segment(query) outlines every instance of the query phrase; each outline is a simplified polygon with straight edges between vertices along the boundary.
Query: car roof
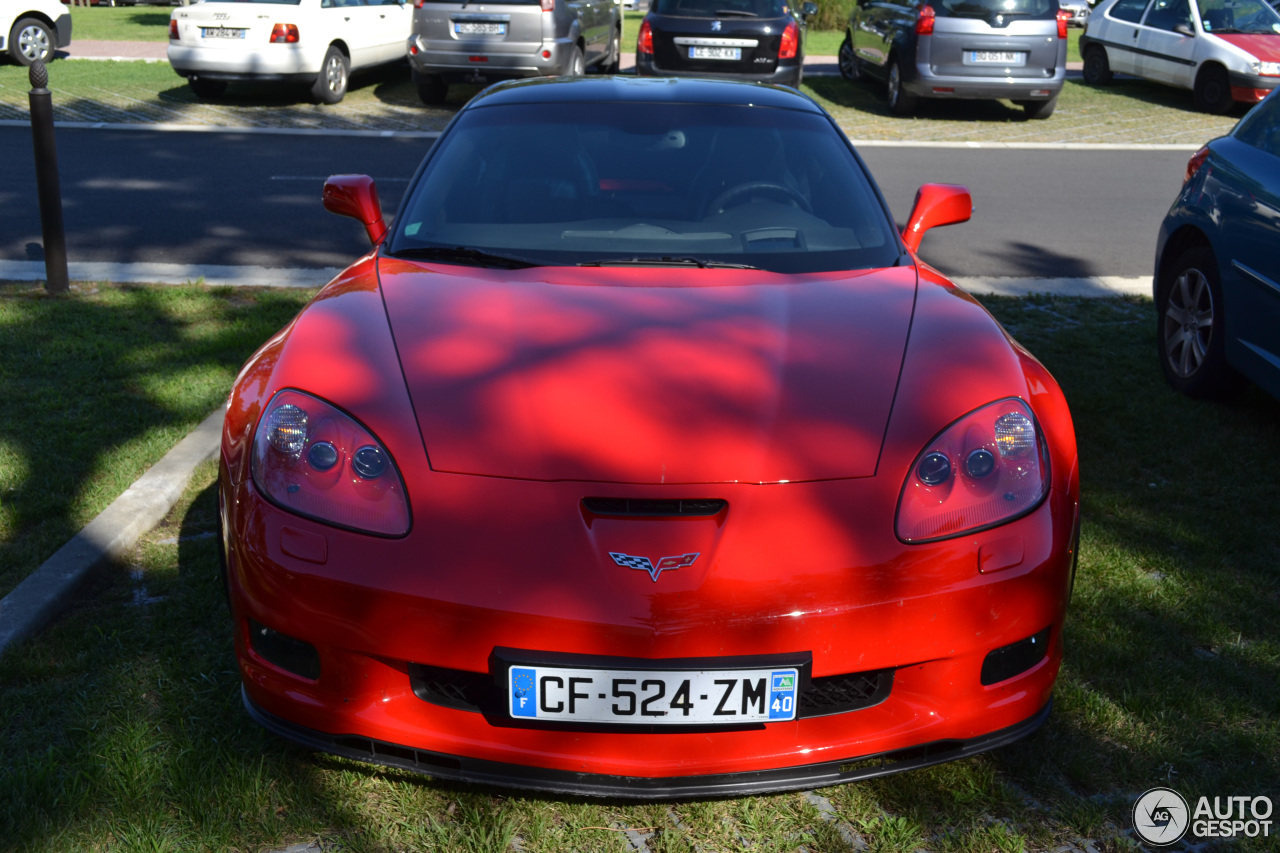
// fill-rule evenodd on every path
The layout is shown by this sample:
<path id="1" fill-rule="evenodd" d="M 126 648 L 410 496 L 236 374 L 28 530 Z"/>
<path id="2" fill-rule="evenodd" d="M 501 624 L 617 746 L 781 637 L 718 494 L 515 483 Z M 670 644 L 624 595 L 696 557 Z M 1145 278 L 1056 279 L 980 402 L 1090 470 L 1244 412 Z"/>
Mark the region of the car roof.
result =
<path id="1" fill-rule="evenodd" d="M 517 104 L 595 102 L 623 103 L 714 104 L 772 107 L 822 114 L 822 109 L 805 95 L 785 87 L 740 81 L 679 78 L 577 77 L 573 78 L 534 78 L 498 84 L 480 93 L 467 104 L 467 108 Z"/>

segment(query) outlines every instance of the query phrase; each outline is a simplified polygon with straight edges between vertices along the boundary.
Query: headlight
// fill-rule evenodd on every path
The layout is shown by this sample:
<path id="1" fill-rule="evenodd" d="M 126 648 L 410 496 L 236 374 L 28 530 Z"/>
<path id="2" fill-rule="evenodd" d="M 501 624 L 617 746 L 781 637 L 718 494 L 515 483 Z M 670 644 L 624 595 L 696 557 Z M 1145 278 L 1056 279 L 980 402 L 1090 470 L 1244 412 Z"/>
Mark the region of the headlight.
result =
<path id="1" fill-rule="evenodd" d="M 1280 62 L 1262 62 L 1258 63 L 1254 63 L 1257 75 L 1265 76 L 1280 76 Z"/>
<path id="2" fill-rule="evenodd" d="M 251 469 L 254 484 L 263 495 L 283 509 L 326 523 L 358 531 L 400 537 L 409 531 L 410 519 L 406 493 L 398 471 L 388 452 L 366 428 L 331 404 L 303 392 L 282 389 L 270 401 L 255 433 Z"/>
<path id="3" fill-rule="evenodd" d="M 1046 444 L 1030 410 L 1022 401 L 1012 397 L 982 407 L 956 421 L 926 445 L 914 461 L 903 488 L 897 511 L 896 534 L 903 542 L 916 543 L 939 540 L 999 525 L 1029 512 L 1041 502 L 1049 487 L 1049 463 Z"/>

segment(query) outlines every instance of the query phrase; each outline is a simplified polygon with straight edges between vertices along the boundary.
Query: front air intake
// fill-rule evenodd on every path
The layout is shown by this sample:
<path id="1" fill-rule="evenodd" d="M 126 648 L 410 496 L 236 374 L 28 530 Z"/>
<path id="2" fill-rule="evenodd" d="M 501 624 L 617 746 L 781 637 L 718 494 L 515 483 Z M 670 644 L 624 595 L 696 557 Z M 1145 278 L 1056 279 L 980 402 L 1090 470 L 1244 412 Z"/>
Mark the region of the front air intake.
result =
<path id="1" fill-rule="evenodd" d="M 727 501 L 718 499 L 640 499 L 593 497 L 582 498 L 583 508 L 592 515 L 606 517 L 710 517 L 718 515 L 727 508 Z"/>

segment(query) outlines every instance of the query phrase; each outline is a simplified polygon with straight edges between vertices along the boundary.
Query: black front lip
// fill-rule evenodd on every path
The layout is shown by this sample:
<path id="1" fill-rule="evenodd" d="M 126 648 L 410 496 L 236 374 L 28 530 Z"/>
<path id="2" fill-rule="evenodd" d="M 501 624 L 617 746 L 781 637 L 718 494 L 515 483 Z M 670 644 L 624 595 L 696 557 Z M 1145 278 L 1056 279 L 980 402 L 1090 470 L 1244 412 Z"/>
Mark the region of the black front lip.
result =
<path id="1" fill-rule="evenodd" d="M 242 688 L 243 703 L 252 718 L 272 733 L 312 749 L 370 763 L 412 771 L 447 780 L 573 795 L 652 800 L 723 797 L 823 787 L 940 764 L 1008 745 L 1034 732 L 1048 718 L 1052 700 L 1032 716 L 1015 725 L 967 740 L 943 740 L 892 752 L 787 768 L 710 775 L 650 778 L 581 773 L 482 760 L 439 753 L 353 735 L 333 735 L 299 726 L 259 708 Z"/>

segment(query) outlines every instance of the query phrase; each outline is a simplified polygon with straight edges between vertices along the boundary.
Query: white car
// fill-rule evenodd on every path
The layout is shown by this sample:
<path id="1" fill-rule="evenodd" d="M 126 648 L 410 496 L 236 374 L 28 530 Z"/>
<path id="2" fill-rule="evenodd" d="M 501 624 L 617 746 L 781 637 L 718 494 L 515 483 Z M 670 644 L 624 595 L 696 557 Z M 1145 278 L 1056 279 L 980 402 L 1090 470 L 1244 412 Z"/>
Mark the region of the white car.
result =
<path id="1" fill-rule="evenodd" d="M 1088 0 L 1059 0 L 1059 7 L 1068 13 L 1067 23 L 1069 27 L 1085 27 L 1089 18 L 1092 8 Z"/>
<path id="2" fill-rule="evenodd" d="M 332 105 L 341 101 L 347 91 L 349 75 L 354 70 L 405 59 L 412 20 L 412 5 L 400 0 L 226 0 L 207 0 L 173 10 L 170 21 L 168 60 L 201 99 L 221 97 L 229 81 L 270 81 L 311 83 L 314 100 Z"/>
<path id="3" fill-rule="evenodd" d="M 1280 14 L 1264 0 L 1104 0 L 1093 12 L 1079 45 L 1083 60 L 1083 78 L 1088 83 L 1099 86 L 1111 81 L 1113 73 L 1129 74 L 1193 91 L 1196 107 L 1207 112 L 1226 113 L 1236 102 L 1257 103 L 1280 83 Z"/>
<path id="4" fill-rule="evenodd" d="M 56 49 L 71 44 L 72 20 L 67 7 L 57 0 L 0 0 L 0 50 L 6 51 L 12 60 L 21 65 L 29 65 L 38 60 L 48 63 L 52 60 Z"/>

